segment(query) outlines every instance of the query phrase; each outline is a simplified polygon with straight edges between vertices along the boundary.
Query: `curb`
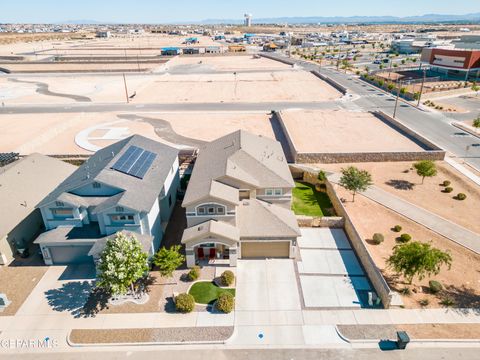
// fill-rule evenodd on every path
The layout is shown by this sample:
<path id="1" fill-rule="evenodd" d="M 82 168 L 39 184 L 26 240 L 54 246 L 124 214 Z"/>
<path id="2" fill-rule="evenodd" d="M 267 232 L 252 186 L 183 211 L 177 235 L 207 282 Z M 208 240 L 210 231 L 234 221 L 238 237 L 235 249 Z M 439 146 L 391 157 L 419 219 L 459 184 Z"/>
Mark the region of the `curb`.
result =
<path id="1" fill-rule="evenodd" d="M 451 123 L 451 125 L 461 130 L 466 132 L 475 137 L 480 139 L 480 132 L 477 132 L 473 131 L 460 123 L 456 121 L 455 121 Z"/>

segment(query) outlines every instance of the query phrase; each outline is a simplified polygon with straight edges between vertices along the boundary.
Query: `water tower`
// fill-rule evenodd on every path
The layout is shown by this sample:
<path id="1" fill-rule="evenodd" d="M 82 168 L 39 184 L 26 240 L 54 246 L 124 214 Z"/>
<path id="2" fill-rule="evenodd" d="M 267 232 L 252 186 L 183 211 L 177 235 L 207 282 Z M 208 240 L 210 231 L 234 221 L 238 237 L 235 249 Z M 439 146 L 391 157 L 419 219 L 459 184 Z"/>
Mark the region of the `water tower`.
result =
<path id="1" fill-rule="evenodd" d="M 245 17 L 244 24 L 246 27 L 250 27 L 252 23 L 252 14 L 250 14 L 246 13 L 245 15 L 244 13 L 244 19 Z"/>

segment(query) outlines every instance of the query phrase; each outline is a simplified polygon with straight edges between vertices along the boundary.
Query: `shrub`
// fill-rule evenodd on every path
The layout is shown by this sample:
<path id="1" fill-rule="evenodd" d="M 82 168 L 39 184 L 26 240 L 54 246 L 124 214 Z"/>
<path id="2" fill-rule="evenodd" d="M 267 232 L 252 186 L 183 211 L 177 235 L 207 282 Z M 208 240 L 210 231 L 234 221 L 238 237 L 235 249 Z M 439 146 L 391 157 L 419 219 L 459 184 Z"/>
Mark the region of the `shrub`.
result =
<path id="1" fill-rule="evenodd" d="M 446 296 L 448 297 L 444 297 L 440 302 L 441 305 L 448 307 L 454 306 L 455 305 L 455 301 L 450 297 Z"/>
<path id="2" fill-rule="evenodd" d="M 411 240 L 411 238 L 412 238 L 410 234 L 404 233 L 405 234 L 401 234 L 399 240 L 400 242 L 405 243 Z"/>
<path id="3" fill-rule="evenodd" d="M 403 295 L 407 296 L 411 295 L 411 291 L 409 287 L 405 287 L 401 289 L 400 292 Z"/>
<path id="4" fill-rule="evenodd" d="M 429 304 L 429 300 L 426 298 L 419 300 L 419 304 L 423 307 L 428 306 Z"/>
<path id="5" fill-rule="evenodd" d="M 450 186 L 451 185 L 451 181 L 447 180 L 444 180 L 443 182 L 443 186 L 446 187 Z"/>
<path id="6" fill-rule="evenodd" d="M 431 293 L 435 294 L 441 291 L 443 288 L 442 284 L 439 282 L 434 280 L 430 280 L 429 283 L 429 289 Z"/>
<path id="7" fill-rule="evenodd" d="M 467 198 L 466 194 L 462 193 L 458 193 L 456 197 L 457 200 L 465 200 Z"/>
<path id="8" fill-rule="evenodd" d="M 234 297 L 231 293 L 227 292 L 225 292 L 219 295 L 216 305 L 217 309 L 225 313 L 230 313 L 234 308 L 235 302 Z"/>
<path id="9" fill-rule="evenodd" d="M 223 272 L 220 277 L 221 278 L 221 282 L 223 286 L 229 286 L 233 284 L 235 277 L 232 271 L 228 270 L 227 270 Z"/>
<path id="10" fill-rule="evenodd" d="M 189 313 L 193 311 L 195 307 L 195 300 L 193 296 L 189 294 L 185 293 L 182 293 L 175 297 L 175 306 L 177 311 L 183 313 Z"/>
<path id="11" fill-rule="evenodd" d="M 396 232 L 400 232 L 402 229 L 403 228 L 399 225 L 395 225 L 393 228 L 393 231 Z"/>
<path id="12" fill-rule="evenodd" d="M 453 188 L 451 187 L 446 187 L 444 190 L 445 193 L 451 193 L 453 190 Z"/>
<path id="13" fill-rule="evenodd" d="M 194 281 L 198 279 L 200 276 L 200 267 L 198 266 L 193 266 L 195 267 L 191 268 L 187 275 L 187 279 L 190 281 Z"/>
<path id="14" fill-rule="evenodd" d="M 384 238 L 383 234 L 379 233 L 375 233 L 372 238 L 374 244 L 377 245 L 381 244 L 384 240 Z"/>

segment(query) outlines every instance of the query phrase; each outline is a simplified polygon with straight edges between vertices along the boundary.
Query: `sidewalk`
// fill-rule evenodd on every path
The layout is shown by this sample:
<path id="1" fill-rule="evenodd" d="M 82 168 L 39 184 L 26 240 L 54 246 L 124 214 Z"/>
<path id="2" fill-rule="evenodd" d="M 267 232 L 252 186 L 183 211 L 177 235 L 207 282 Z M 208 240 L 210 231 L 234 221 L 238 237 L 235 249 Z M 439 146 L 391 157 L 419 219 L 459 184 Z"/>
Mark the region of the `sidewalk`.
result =
<path id="1" fill-rule="evenodd" d="M 375 186 L 371 186 L 365 191 L 360 194 L 402 215 L 455 242 L 479 254 L 480 254 L 480 235 L 424 209 Z M 331 182 L 338 184 L 340 178 L 340 174 L 333 174 L 328 177 Z"/>
<path id="2" fill-rule="evenodd" d="M 454 159 L 447 156 L 446 158 L 445 156 L 445 162 L 446 162 L 471 180 L 479 186 L 480 186 L 480 177 L 476 175 L 465 167 L 456 161 Z"/>

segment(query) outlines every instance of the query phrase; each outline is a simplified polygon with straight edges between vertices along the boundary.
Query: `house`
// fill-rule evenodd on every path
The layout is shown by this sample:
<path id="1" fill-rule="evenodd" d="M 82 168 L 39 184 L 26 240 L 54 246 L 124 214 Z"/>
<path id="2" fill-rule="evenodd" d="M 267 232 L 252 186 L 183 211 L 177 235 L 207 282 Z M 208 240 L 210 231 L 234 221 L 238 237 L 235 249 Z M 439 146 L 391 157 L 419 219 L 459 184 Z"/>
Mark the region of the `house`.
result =
<path id="1" fill-rule="evenodd" d="M 66 264 L 92 261 L 98 258 L 108 237 L 120 231 L 135 234 L 147 252 L 152 255 L 160 245 L 164 230 L 174 207 L 179 181 L 178 150 L 163 144 L 138 135 L 134 135 L 104 148 L 98 151 L 37 205 L 41 212 L 46 231 L 37 238 L 35 243 L 39 244 L 46 264 Z"/>
<path id="2" fill-rule="evenodd" d="M 2 215 L 0 219 L 0 265 L 8 265 L 14 258 L 17 252 L 22 249 L 27 249 L 37 235 L 41 232 L 43 223 L 40 211 L 34 206 L 52 191 L 64 180 L 74 172 L 77 167 L 59 160 L 40 154 L 34 153 L 0 168 L 0 211 Z"/>
<path id="3" fill-rule="evenodd" d="M 203 258 L 229 259 L 230 266 L 235 266 L 238 258 L 260 258 L 275 257 L 294 258 L 296 251 L 296 240 L 300 233 L 295 216 L 291 210 L 292 191 L 294 183 L 280 143 L 274 140 L 240 130 L 216 140 L 199 149 L 199 154 L 194 167 L 182 205 L 186 209 L 187 227 L 183 234 L 182 243 L 186 245 L 187 265 L 190 267 Z"/>
<path id="4" fill-rule="evenodd" d="M 177 47 L 166 47 L 161 49 L 161 55 L 164 56 L 176 56 L 181 54 L 181 49 Z"/>

